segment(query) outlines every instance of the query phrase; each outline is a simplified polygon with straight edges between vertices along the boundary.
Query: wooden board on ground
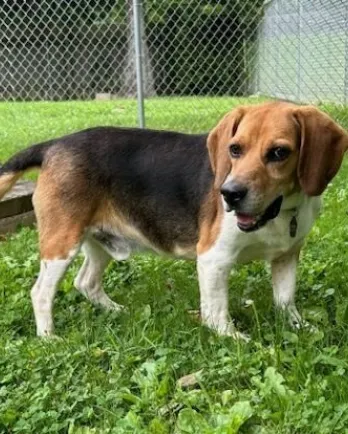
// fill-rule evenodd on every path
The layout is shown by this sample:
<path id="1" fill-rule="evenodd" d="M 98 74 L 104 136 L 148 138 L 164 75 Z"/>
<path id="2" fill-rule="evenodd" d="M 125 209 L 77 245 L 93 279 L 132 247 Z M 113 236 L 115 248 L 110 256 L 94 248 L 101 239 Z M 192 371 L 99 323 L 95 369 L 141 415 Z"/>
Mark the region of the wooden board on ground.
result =
<path id="1" fill-rule="evenodd" d="M 0 233 L 13 232 L 20 225 L 29 225 L 33 224 L 35 220 L 35 216 L 33 211 L 32 198 L 35 186 L 35 183 L 30 181 L 19 181 L 9 193 L 4 196 L 4 197 L 0 202 Z"/>

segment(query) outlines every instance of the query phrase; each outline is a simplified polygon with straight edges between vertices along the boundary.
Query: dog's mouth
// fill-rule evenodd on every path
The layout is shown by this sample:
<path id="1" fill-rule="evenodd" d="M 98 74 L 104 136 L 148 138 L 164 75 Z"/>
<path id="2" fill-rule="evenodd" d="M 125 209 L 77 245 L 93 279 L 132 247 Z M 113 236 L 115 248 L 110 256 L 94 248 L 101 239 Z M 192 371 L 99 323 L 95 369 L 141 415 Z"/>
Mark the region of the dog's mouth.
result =
<path id="1" fill-rule="evenodd" d="M 280 211 L 283 199 L 283 196 L 280 196 L 274 200 L 267 208 L 263 214 L 255 215 L 237 212 L 235 212 L 237 219 L 237 225 L 239 229 L 245 232 L 250 232 L 255 231 L 259 229 L 265 225 L 268 221 L 273 219 L 277 217 Z"/>

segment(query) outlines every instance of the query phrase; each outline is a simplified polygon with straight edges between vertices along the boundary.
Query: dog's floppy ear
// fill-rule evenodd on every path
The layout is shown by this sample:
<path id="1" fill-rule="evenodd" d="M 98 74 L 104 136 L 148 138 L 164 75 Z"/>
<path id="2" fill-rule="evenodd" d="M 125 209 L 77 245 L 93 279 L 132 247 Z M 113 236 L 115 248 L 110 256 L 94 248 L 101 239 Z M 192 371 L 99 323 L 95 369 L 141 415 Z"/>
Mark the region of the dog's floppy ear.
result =
<path id="1" fill-rule="evenodd" d="M 210 133 L 208 136 L 207 143 L 211 165 L 215 176 L 214 187 L 219 189 L 223 183 L 231 169 L 231 163 L 229 155 L 229 145 L 231 144 L 231 140 L 237 129 L 238 125 L 244 114 L 245 110 L 242 106 L 227 114 Z"/>
<path id="2" fill-rule="evenodd" d="M 344 154 L 348 147 L 348 136 L 346 132 L 328 116 L 316 108 L 311 106 L 304 106 L 295 109 L 295 117 L 300 126 L 300 152 L 297 172 L 300 185 L 305 193 L 310 196 L 316 196 L 321 195 L 329 183 L 338 171 L 342 162 Z"/>

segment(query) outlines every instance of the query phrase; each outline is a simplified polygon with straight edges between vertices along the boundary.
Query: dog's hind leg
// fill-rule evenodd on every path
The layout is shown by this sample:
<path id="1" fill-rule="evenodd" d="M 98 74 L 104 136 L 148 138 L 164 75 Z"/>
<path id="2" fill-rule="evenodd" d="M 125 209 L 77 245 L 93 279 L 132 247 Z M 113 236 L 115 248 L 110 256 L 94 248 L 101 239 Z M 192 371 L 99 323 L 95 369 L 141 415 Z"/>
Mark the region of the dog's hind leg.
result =
<path id="1" fill-rule="evenodd" d="M 83 214 L 80 210 L 84 202 L 77 203 L 59 189 L 62 183 L 55 182 L 55 177 L 48 170 L 40 175 L 33 198 L 33 202 L 36 214 L 39 233 L 39 240 L 41 261 L 39 277 L 32 289 L 31 294 L 37 329 L 37 336 L 47 336 L 52 334 L 54 329 L 52 313 L 54 298 L 60 281 L 79 250 L 84 237 L 86 227 L 88 223 L 88 201 Z"/>
<path id="2" fill-rule="evenodd" d="M 31 292 L 32 301 L 36 323 L 38 336 L 47 336 L 53 333 L 54 328 L 53 323 L 52 313 L 54 298 L 60 281 L 78 252 L 83 238 L 83 232 L 82 228 L 67 220 L 57 219 L 58 227 L 54 223 L 50 210 L 42 215 L 41 213 L 37 215 L 40 234 L 40 249 L 41 259 L 39 276 Z"/>
<path id="3" fill-rule="evenodd" d="M 102 285 L 102 276 L 104 271 L 111 259 L 110 255 L 95 242 L 90 238 L 86 238 L 82 246 L 82 250 L 85 256 L 84 262 L 74 282 L 75 287 L 88 299 L 94 304 L 102 306 L 109 310 L 113 310 L 117 311 L 122 309 L 122 306 L 112 301 L 104 291 Z"/>
<path id="4" fill-rule="evenodd" d="M 37 336 L 48 336 L 52 334 L 54 327 L 52 313 L 54 299 L 59 283 L 78 250 L 78 248 L 71 252 L 71 254 L 67 259 L 42 259 L 40 266 L 40 273 L 36 282 L 31 291 L 31 295 L 37 329 Z"/>

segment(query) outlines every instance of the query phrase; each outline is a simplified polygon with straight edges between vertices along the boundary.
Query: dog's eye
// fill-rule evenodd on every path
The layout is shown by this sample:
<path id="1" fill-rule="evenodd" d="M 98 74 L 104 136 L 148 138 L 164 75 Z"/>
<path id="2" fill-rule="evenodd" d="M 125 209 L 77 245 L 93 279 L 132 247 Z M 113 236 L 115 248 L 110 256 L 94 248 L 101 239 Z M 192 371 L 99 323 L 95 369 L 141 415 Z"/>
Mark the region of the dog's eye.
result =
<path id="1" fill-rule="evenodd" d="M 233 144 L 231 145 L 230 146 L 230 153 L 233 159 L 234 158 L 239 158 L 242 154 L 242 147 L 238 144 Z"/>
<path id="2" fill-rule="evenodd" d="M 271 148 L 267 153 L 266 157 L 268 162 L 278 162 L 283 161 L 288 158 L 291 153 L 291 149 L 287 147 L 282 146 L 278 146 L 278 147 Z"/>

